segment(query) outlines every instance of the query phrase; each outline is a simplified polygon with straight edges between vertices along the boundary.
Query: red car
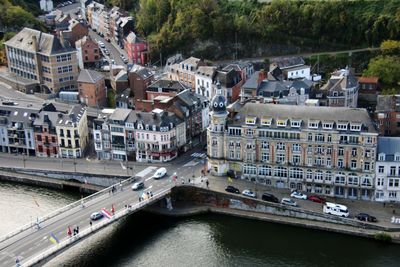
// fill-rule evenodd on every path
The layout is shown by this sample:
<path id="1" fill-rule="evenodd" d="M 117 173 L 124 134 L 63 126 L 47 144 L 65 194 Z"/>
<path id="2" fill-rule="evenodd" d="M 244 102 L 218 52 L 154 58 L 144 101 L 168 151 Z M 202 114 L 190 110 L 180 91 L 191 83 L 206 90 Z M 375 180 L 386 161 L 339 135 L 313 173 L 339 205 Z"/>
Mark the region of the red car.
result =
<path id="1" fill-rule="evenodd" d="M 308 195 L 308 200 L 318 203 L 325 203 L 326 201 L 326 199 L 320 196 L 314 195 L 310 195 L 309 197 Z"/>

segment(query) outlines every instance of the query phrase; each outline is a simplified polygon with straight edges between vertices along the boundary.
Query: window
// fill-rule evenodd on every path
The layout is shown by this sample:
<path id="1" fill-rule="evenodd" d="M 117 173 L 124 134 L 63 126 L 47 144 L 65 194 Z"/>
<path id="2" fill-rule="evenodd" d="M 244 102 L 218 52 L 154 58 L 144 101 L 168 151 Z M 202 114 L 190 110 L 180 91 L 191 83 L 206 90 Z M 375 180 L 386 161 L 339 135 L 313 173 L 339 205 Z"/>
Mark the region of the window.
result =
<path id="1" fill-rule="evenodd" d="M 292 168 L 290 169 L 289 170 L 289 178 L 302 179 L 303 179 L 303 170 L 299 168 Z"/>
<path id="2" fill-rule="evenodd" d="M 261 155 L 261 161 L 264 162 L 269 162 L 269 153 L 263 152 Z"/>
<path id="3" fill-rule="evenodd" d="M 323 124 L 323 129 L 327 130 L 331 130 L 333 127 L 333 123 L 329 123 L 325 122 Z"/>
<path id="4" fill-rule="evenodd" d="M 356 169 L 357 167 L 357 161 L 355 160 L 351 160 L 351 163 L 350 168 L 352 169 Z"/>
<path id="5" fill-rule="evenodd" d="M 285 154 L 283 153 L 278 153 L 276 157 L 277 164 L 278 163 L 284 163 L 285 161 Z"/>
<path id="6" fill-rule="evenodd" d="M 256 117 L 246 117 L 246 124 L 254 125 L 256 122 Z"/>
<path id="7" fill-rule="evenodd" d="M 377 181 L 377 186 L 384 186 L 384 179 L 380 178 L 378 178 Z"/>
<path id="8" fill-rule="evenodd" d="M 370 171 L 370 163 L 369 162 L 365 162 L 364 165 L 364 171 Z"/>
<path id="9" fill-rule="evenodd" d="M 338 184 L 345 184 L 345 176 L 341 175 L 337 175 L 335 178 L 335 183 Z"/>
<path id="10" fill-rule="evenodd" d="M 395 176 L 396 174 L 396 167 L 395 166 L 391 166 L 390 169 L 390 176 Z"/>
<path id="11" fill-rule="evenodd" d="M 327 154 L 330 155 L 332 154 L 332 147 L 327 147 Z"/>
<path id="12" fill-rule="evenodd" d="M 261 148 L 264 149 L 269 149 L 269 143 L 267 141 L 263 141 L 261 145 Z"/>
<path id="13" fill-rule="evenodd" d="M 378 166 L 378 173 L 384 173 L 384 166 Z"/>
<path id="14" fill-rule="evenodd" d="M 231 150 L 229 152 L 229 157 L 230 159 L 234 159 L 234 152 L 235 151 Z"/>
<path id="15" fill-rule="evenodd" d="M 380 153 L 378 156 L 378 160 L 381 161 L 385 161 L 385 154 L 384 153 Z"/>
<path id="16" fill-rule="evenodd" d="M 324 135 L 322 134 L 316 134 L 315 137 L 315 141 L 318 142 L 324 142 L 325 140 Z"/>
<path id="17" fill-rule="evenodd" d="M 306 172 L 306 179 L 313 179 L 313 174 L 312 170 L 309 170 L 309 168 Z"/>
<path id="18" fill-rule="evenodd" d="M 284 167 L 275 167 L 274 170 L 274 175 L 275 177 L 279 177 L 284 178 L 282 177 L 287 177 L 287 169 Z"/>
<path id="19" fill-rule="evenodd" d="M 332 142 L 332 138 L 331 134 L 328 134 L 327 141 L 328 142 Z"/>
<path id="20" fill-rule="evenodd" d="M 257 173 L 257 169 L 255 165 L 253 165 L 245 164 L 243 168 L 243 173 L 249 175 L 256 175 Z"/>
<path id="21" fill-rule="evenodd" d="M 389 198 L 397 198 L 397 192 L 395 191 L 389 191 Z"/>
<path id="22" fill-rule="evenodd" d="M 271 118 L 262 118 L 261 123 L 261 125 L 266 126 L 271 126 L 272 120 Z"/>
<path id="23" fill-rule="evenodd" d="M 285 143 L 277 143 L 276 148 L 278 151 L 284 151 L 285 149 Z"/>
<path id="24" fill-rule="evenodd" d="M 327 158 L 326 161 L 326 163 L 327 167 L 331 167 L 332 165 L 331 158 Z"/>
<path id="25" fill-rule="evenodd" d="M 64 73 L 72 72 L 72 65 L 70 65 L 68 66 L 58 67 L 58 72 L 59 74 Z"/>
<path id="26" fill-rule="evenodd" d="M 71 61 L 70 60 L 72 59 L 71 54 L 65 54 L 67 55 L 62 55 L 55 57 L 57 58 L 57 62 Z"/>
<path id="27" fill-rule="evenodd" d="M 272 176 L 272 168 L 269 166 L 267 166 L 263 165 L 259 167 L 258 170 L 258 174 L 262 176 Z"/>
<path id="28" fill-rule="evenodd" d="M 300 158 L 301 160 L 300 155 L 293 155 L 292 158 L 292 163 L 295 165 L 299 165 L 300 163 Z"/>
<path id="29" fill-rule="evenodd" d="M 361 125 L 359 124 L 350 124 L 350 130 L 353 131 L 361 131 Z"/>
<path id="30" fill-rule="evenodd" d="M 315 180 L 321 182 L 323 181 L 324 175 L 323 177 L 323 172 L 319 170 L 318 169 L 315 173 Z"/>
<path id="31" fill-rule="evenodd" d="M 339 168 L 343 168 L 344 166 L 344 164 L 343 159 L 338 159 L 338 166 Z"/>
<path id="32" fill-rule="evenodd" d="M 397 161 L 400 161 L 400 155 L 396 153 L 395 155 L 395 159 L 393 160 Z"/>
<path id="33" fill-rule="evenodd" d="M 308 133 L 308 141 L 312 141 L 313 138 L 312 133 Z"/>
<path id="34" fill-rule="evenodd" d="M 337 126 L 337 130 L 345 130 L 343 131 L 347 130 L 347 123 L 338 123 Z"/>
<path id="35" fill-rule="evenodd" d="M 357 176 L 349 176 L 348 180 L 348 184 L 351 185 L 357 185 L 359 184 L 359 180 Z"/>
<path id="36" fill-rule="evenodd" d="M 277 127 L 286 127 L 287 123 L 287 120 L 277 120 Z"/>
<path id="37" fill-rule="evenodd" d="M 308 128 L 314 129 L 318 129 L 319 122 L 315 121 L 309 121 L 308 124 Z"/>
<path id="38" fill-rule="evenodd" d="M 357 155 L 357 148 L 353 147 L 352 150 L 351 155 L 354 157 L 358 156 Z"/>
<path id="39" fill-rule="evenodd" d="M 338 150 L 338 156 L 343 156 L 344 154 L 344 148 L 343 147 L 339 147 Z"/>
<path id="40" fill-rule="evenodd" d="M 294 153 L 298 153 L 301 152 L 301 145 L 299 144 L 293 144 L 292 146 L 292 150 Z"/>
<path id="41" fill-rule="evenodd" d="M 294 128 L 300 128 L 301 124 L 301 121 L 293 121 L 292 119 L 291 123 L 291 127 Z"/>

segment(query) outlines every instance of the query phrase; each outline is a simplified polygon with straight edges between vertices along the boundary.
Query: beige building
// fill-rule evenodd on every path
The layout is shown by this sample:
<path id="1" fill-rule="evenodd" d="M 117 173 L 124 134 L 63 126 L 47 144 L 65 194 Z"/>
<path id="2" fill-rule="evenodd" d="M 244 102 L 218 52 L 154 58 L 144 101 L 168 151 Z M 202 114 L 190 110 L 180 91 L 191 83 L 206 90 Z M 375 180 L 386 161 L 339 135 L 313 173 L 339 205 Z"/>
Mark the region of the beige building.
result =
<path id="1" fill-rule="evenodd" d="M 366 110 L 362 109 L 318 107 L 248 103 L 243 106 L 238 112 L 231 114 L 226 110 L 226 100 L 222 95 L 216 95 L 212 102 L 211 122 L 208 130 L 207 149 L 210 171 L 216 175 L 225 175 L 230 169 L 240 174 L 242 179 L 247 179 L 262 184 L 282 188 L 290 188 L 323 195 L 359 199 L 372 199 L 374 191 L 375 159 L 377 140 L 377 132 Z"/>
<path id="2" fill-rule="evenodd" d="M 182 62 L 171 65 L 166 69 L 168 69 L 168 73 L 167 75 L 170 79 L 175 81 L 179 81 L 185 85 L 192 88 L 194 90 L 196 87 L 195 80 L 196 82 L 196 73 L 198 69 L 198 67 L 203 66 L 205 66 L 205 62 L 203 60 L 193 57 L 191 57 L 187 59 L 182 61 Z"/>
<path id="3" fill-rule="evenodd" d="M 57 119 L 56 130 L 59 147 L 59 156 L 63 158 L 79 158 L 83 156 L 88 140 L 87 113 L 86 109 L 80 105 L 74 105 L 71 109 L 67 114 L 59 114 L 59 117 Z"/>
<path id="4" fill-rule="evenodd" d="M 24 81 L 37 83 L 39 90 L 44 93 L 57 93 L 64 90 L 72 90 L 76 89 L 76 82 L 78 75 L 78 65 L 76 52 L 67 42 L 52 35 L 28 28 L 24 28 L 12 38 L 5 43 L 9 72 L 13 75 L 16 80 L 20 79 Z"/>

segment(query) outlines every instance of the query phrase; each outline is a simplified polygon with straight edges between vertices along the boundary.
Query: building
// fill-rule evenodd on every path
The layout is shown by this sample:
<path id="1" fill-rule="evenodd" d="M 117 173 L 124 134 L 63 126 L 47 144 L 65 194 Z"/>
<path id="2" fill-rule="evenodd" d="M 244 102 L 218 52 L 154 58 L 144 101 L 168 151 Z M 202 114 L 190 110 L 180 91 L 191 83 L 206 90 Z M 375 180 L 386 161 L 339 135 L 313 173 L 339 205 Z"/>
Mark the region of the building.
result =
<path id="1" fill-rule="evenodd" d="M 81 103 L 85 104 L 90 107 L 95 107 L 100 108 L 106 106 L 107 98 L 105 82 L 104 76 L 98 72 L 93 70 L 82 69 L 78 78 L 78 82 L 79 98 Z"/>
<path id="2" fill-rule="evenodd" d="M 59 112 L 42 110 L 38 114 L 33 123 L 34 127 L 35 143 L 36 156 L 41 157 L 59 157 L 59 146 L 57 136 L 56 125 L 59 118 Z"/>
<path id="3" fill-rule="evenodd" d="M 185 90 L 188 89 L 185 85 L 178 81 L 162 79 L 159 79 L 153 83 L 148 86 L 146 90 L 146 94 L 145 99 L 150 100 L 151 100 L 158 96 L 170 96 L 172 97 Z"/>
<path id="4" fill-rule="evenodd" d="M 33 123 L 41 107 L 28 103 L 18 103 L 11 101 L 6 101 L 4 100 L 0 102 L 0 152 L 3 152 L 13 154 L 21 154 L 35 156 L 35 148 L 34 127 Z"/>
<path id="5" fill-rule="evenodd" d="M 128 14 L 124 12 L 123 11 L 123 16 L 120 17 L 116 22 L 114 31 L 115 31 L 114 35 L 116 43 L 122 48 L 124 48 L 125 44 L 126 37 L 132 32 L 135 30 L 134 27 L 135 26 L 133 17 L 129 16 L 125 16 Z M 143 60 L 141 64 L 145 64 Z"/>
<path id="6" fill-rule="evenodd" d="M 137 36 L 134 32 L 130 32 L 126 37 L 124 41 L 124 49 L 127 53 L 129 61 L 130 61 L 135 64 L 145 65 L 147 63 L 148 49 L 148 44 L 145 39 Z"/>
<path id="7" fill-rule="evenodd" d="M 168 71 L 167 76 L 170 79 L 175 81 L 179 81 L 186 86 L 191 88 L 194 89 L 196 88 L 195 84 L 196 80 L 195 76 L 197 71 L 200 66 L 204 66 L 206 65 L 204 61 L 200 59 L 193 57 L 191 57 L 187 59 L 180 62 L 181 63 L 176 63 L 168 66 L 167 71 Z"/>
<path id="8" fill-rule="evenodd" d="M 358 106 L 368 108 L 372 108 L 376 107 L 377 101 L 377 96 L 379 92 L 379 78 L 377 77 L 360 77 L 358 78 L 359 86 L 359 93 Z"/>
<path id="9" fill-rule="evenodd" d="M 396 137 L 378 137 L 377 158 L 376 164 L 375 195 L 375 200 L 385 202 L 396 202 L 400 201 L 400 138 Z"/>
<path id="10" fill-rule="evenodd" d="M 134 99 L 146 99 L 146 92 L 147 88 L 154 80 L 154 72 L 147 68 L 143 67 L 139 65 L 135 65 L 129 70 L 128 77 L 129 83 L 129 87 L 131 90 L 131 94 L 133 94 Z"/>
<path id="11" fill-rule="evenodd" d="M 377 104 L 375 112 L 376 117 L 379 127 L 378 125 L 380 135 L 387 136 L 398 136 L 400 133 L 400 95 L 379 95 L 377 98 Z"/>
<path id="12" fill-rule="evenodd" d="M 240 73 L 242 81 L 245 82 L 253 75 L 254 71 L 254 66 L 251 62 L 243 61 L 236 61 L 238 62 L 233 62 L 229 64 L 222 69 L 225 71 L 229 71 L 232 69 Z"/>
<path id="13" fill-rule="evenodd" d="M 320 90 L 323 94 L 325 99 L 323 103 L 328 106 L 333 107 L 348 107 L 355 108 L 357 107 L 358 99 L 359 84 L 351 69 L 347 68 L 333 72 L 329 80 Z"/>
<path id="14" fill-rule="evenodd" d="M 284 57 L 280 58 L 276 58 L 270 59 L 271 64 L 270 65 L 270 69 L 268 70 L 272 71 L 276 68 L 278 68 L 282 71 L 284 79 L 287 80 L 302 79 L 306 79 L 311 80 L 310 70 L 310 66 L 306 65 L 302 57 Z"/>
<path id="15" fill-rule="evenodd" d="M 210 125 L 207 134 L 207 150 L 210 171 L 216 175 L 224 175 L 230 170 L 237 172 L 241 177 L 262 184 L 282 188 L 290 188 L 323 195 L 359 199 L 372 199 L 374 193 L 375 161 L 377 138 L 377 132 L 366 110 L 362 109 L 318 107 L 247 103 L 238 111 L 231 114 L 226 110 L 226 99 L 220 95 L 216 95 L 211 103 L 212 108 Z"/>
<path id="16" fill-rule="evenodd" d="M 213 86 L 214 78 L 216 73 L 217 67 L 213 66 L 199 66 L 196 72 L 195 77 L 196 82 L 195 83 L 195 92 L 200 95 L 207 97 L 209 99 L 211 99 L 215 94 L 213 91 Z"/>
<path id="17" fill-rule="evenodd" d="M 81 39 L 75 42 L 75 48 L 76 46 L 78 62 L 80 69 L 88 68 L 96 68 L 100 67 L 101 61 L 101 53 L 98 44 L 88 36 L 86 36 Z"/>
<path id="18" fill-rule="evenodd" d="M 69 20 L 69 24 L 67 29 L 60 32 L 60 37 L 63 38 L 71 44 L 71 46 L 75 48 L 75 42 L 84 37 L 88 35 L 88 28 L 76 19 Z"/>
<path id="19" fill-rule="evenodd" d="M 128 88 L 124 90 L 116 96 L 116 108 L 133 109 L 134 109 L 134 104 L 133 97 L 134 99 L 132 92 L 130 88 Z"/>
<path id="20" fill-rule="evenodd" d="M 111 86 L 114 91 L 118 94 L 125 90 L 125 89 L 129 88 L 128 75 L 127 71 L 124 69 L 123 69 L 119 71 L 118 72 L 115 76 L 112 77 L 111 82 Z"/>
<path id="21" fill-rule="evenodd" d="M 75 105 L 69 110 L 67 114 L 59 113 L 57 120 L 56 126 L 57 138 L 59 145 L 59 157 L 66 158 L 79 158 L 84 156 L 85 150 L 88 143 L 87 111 L 83 106 L 79 105 Z"/>
<path id="22" fill-rule="evenodd" d="M 34 82 L 42 93 L 57 93 L 64 90 L 66 91 L 76 89 L 76 82 L 78 75 L 78 68 L 76 51 L 70 47 L 68 43 L 52 35 L 28 28 L 24 28 L 12 38 L 5 43 L 8 63 L 8 70 L 11 75 L 14 75 L 14 79 L 18 84 L 23 81 Z M 18 87 L 22 91 L 32 93 L 25 91 L 24 87 Z"/>
<path id="23" fill-rule="evenodd" d="M 53 1 L 51 0 L 40 0 L 40 9 L 43 11 L 48 12 L 52 11 L 54 7 L 53 5 Z"/>
<path id="24" fill-rule="evenodd" d="M 221 90 L 222 94 L 226 97 L 229 103 L 235 102 L 239 98 L 241 87 L 243 83 L 242 76 L 241 72 L 234 69 L 228 70 L 217 70 L 214 77 L 213 83 L 213 87 L 211 96 L 212 98 L 216 94 L 217 90 Z"/>

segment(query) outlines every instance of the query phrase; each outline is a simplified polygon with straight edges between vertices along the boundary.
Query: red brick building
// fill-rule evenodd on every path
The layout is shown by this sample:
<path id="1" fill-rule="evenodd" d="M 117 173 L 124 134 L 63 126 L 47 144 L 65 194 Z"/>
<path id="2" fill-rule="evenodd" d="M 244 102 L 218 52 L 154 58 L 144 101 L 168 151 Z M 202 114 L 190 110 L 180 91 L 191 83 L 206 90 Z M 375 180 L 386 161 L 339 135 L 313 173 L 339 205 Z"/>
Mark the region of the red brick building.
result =
<path id="1" fill-rule="evenodd" d="M 58 112 L 41 111 L 38 115 L 34 122 L 34 132 L 35 144 L 36 156 L 41 157 L 58 157 L 59 146 L 58 143 L 56 129 L 56 125 L 58 117 Z"/>
<path id="2" fill-rule="evenodd" d="M 124 45 L 124 49 L 127 53 L 130 60 L 135 64 L 145 65 L 147 62 L 148 47 L 148 43 L 142 38 L 138 37 L 134 32 L 132 32 L 125 38 Z"/>
<path id="3" fill-rule="evenodd" d="M 82 69 L 80 73 L 78 80 L 79 98 L 81 103 L 83 103 L 90 107 L 102 107 L 106 106 L 106 89 L 104 76 L 97 72 L 93 70 Z"/>
<path id="4" fill-rule="evenodd" d="M 375 114 L 378 122 L 379 134 L 386 136 L 396 136 L 400 135 L 400 96 L 394 95 L 379 95 L 377 99 L 377 104 Z"/>
<path id="5" fill-rule="evenodd" d="M 101 53 L 98 44 L 88 36 L 86 36 L 76 41 L 75 45 L 77 50 L 78 60 L 80 68 L 82 69 L 86 67 L 99 67 L 100 62 L 101 58 Z"/>
<path id="6" fill-rule="evenodd" d="M 129 71 L 128 78 L 129 82 L 129 86 L 134 97 L 134 99 L 146 99 L 146 92 L 147 88 L 154 80 L 154 74 L 150 69 L 137 65 L 136 65 Z"/>

